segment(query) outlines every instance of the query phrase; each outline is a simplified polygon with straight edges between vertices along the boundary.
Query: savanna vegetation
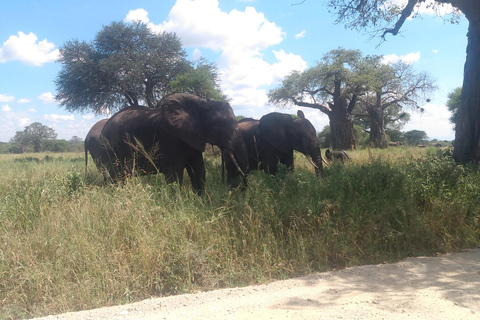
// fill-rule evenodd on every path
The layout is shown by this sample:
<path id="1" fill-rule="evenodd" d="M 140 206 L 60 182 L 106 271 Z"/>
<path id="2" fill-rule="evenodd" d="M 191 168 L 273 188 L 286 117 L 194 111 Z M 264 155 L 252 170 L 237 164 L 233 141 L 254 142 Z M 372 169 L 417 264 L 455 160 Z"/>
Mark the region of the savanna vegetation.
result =
<path id="1" fill-rule="evenodd" d="M 319 181 L 303 155 L 296 155 L 296 170 L 271 176 L 258 171 L 251 173 L 247 190 L 231 190 L 221 181 L 220 160 L 209 153 L 206 158 L 207 173 L 206 194 L 202 197 L 195 195 L 186 180 L 183 186 L 164 184 L 163 174 L 132 178 L 121 185 L 102 185 L 102 179 L 91 160 L 85 175 L 83 153 L 29 153 L 21 155 L 0 155 L 0 166 L 3 178 L 0 184 L 0 319 L 18 319 L 125 303 L 151 297 L 264 282 L 347 266 L 395 261 L 407 256 L 428 255 L 478 246 L 480 242 L 480 174 L 475 166 L 455 164 L 449 149 L 401 147 L 397 148 L 350 151 L 352 160 L 342 165 L 335 163 L 326 168 L 324 180 Z"/>

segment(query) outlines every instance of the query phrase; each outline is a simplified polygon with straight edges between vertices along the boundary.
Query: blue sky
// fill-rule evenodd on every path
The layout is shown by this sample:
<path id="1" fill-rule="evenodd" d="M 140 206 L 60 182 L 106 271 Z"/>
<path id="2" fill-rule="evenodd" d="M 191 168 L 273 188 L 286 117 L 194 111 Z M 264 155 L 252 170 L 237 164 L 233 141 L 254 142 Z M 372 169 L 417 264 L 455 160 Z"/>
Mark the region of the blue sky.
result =
<path id="1" fill-rule="evenodd" d="M 400 35 L 387 37 L 387 41 L 379 46 L 377 38 L 369 42 L 369 36 L 334 24 L 335 19 L 324 6 L 326 1 L 308 0 L 301 5 L 291 5 L 301 1 L 287 0 L 268 1 L 214 0 L 161 0 L 144 1 L 104 0 L 78 0 L 6 1 L 0 2 L 0 142 L 6 142 L 26 126 L 37 121 L 54 129 L 59 139 L 84 138 L 92 125 L 103 117 L 91 114 L 69 113 L 57 105 L 53 98 L 56 93 L 54 81 L 61 67 L 55 60 L 58 56 L 58 50 L 66 41 L 74 39 L 91 41 L 102 27 L 114 21 L 142 20 L 154 30 L 176 32 L 192 60 L 200 56 L 217 63 L 221 74 L 222 88 L 231 100 L 235 114 L 257 118 L 272 111 L 295 113 L 298 108 L 280 109 L 266 103 L 268 90 L 276 87 L 281 79 L 293 70 L 303 70 L 314 65 L 327 52 L 338 47 L 361 50 L 363 54 L 384 55 L 391 60 L 402 59 L 411 62 L 417 71 L 426 71 L 437 81 L 438 91 L 432 94 L 430 103 L 424 105 L 425 112 L 421 114 L 412 111 L 412 120 L 402 130 L 425 130 L 430 138 L 454 140 L 454 133 L 448 121 L 449 113 L 445 106 L 449 92 L 462 85 L 468 23 L 463 16 L 459 25 L 453 25 L 427 11 L 422 12 L 422 19 L 407 20 Z M 319 131 L 329 122 L 327 116 L 313 109 L 301 108 Z M 398 3 L 407 0 L 391 0 Z"/>

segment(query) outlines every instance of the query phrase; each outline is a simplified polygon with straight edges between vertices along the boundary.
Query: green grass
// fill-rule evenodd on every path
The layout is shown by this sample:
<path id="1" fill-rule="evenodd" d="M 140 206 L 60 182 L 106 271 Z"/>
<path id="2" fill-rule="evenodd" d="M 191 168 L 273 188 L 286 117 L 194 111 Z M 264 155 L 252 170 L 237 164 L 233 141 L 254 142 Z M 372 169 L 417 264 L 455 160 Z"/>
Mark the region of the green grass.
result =
<path id="1" fill-rule="evenodd" d="M 319 182 L 303 155 L 296 155 L 296 169 L 294 173 L 282 171 L 275 178 L 257 171 L 251 174 L 246 191 L 231 190 L 222 183 L 218 159 L 207 160 L 207 189 L 204 197 L 198 197 L 192 192 L 187 178 L 183 186 L 166 185 L 162 175 L 134 178 L 121 186 L 104 185 L 91 160 L 85 176 L 83 154 L 33 154 L 18 156 L 0 155 L 0 168 L 3 177 L 0 186 L 0 319 L 25 318 L 125 303 L 151 297 L 265 282 L 314 272 L 363 264 L 395 261 L 407 256 L 426 255 L 478 246 L 480 242 L 480 174 L 474 166 L 457 166 L 451 159 L 437 156 L 437 152 L 412 148 L 391 148 L 387 150 L 365 150 L 350 152 L 353 160 L 342 164 L 334 163 L 325 169 L 325 178 Z"/>

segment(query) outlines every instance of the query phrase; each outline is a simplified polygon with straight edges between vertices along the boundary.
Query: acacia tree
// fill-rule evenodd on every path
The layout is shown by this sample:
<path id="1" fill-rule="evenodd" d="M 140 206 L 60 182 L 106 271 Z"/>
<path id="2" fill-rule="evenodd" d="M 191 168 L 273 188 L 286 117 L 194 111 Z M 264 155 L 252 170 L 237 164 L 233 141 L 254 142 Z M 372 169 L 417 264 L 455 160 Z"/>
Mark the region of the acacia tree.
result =
<path id="1" fill-rule="evenodd" d="M 31 145 L 34 149 L 34 152 L 42 152 L 45 141 L 51 140 L 55 140 L 57 137 L 57 135 L 53 129 L 38 122 L 35 122 L 25 127 L 24 131 L 17 131 L 14 137 L 9 142 L 17 146 L 21 153 L 26 152 L 27 147 Z"/>
<path id="2" fill-rule="evenodd" d="M 107 110 L 114 111 L 129 105 L 145 103 L 152 108 L 165 95 L 171 92 L 170 83 L 177 76 L 189 70 L 189 64 L 179 38 L 173 33 L 156 33 L 150 30 L 146 24 L 138 22 L 132 24 L 121 22 L 114 22 L 99 31 L 92 43 L 76 40 L 67 41 L 60 49 L 61 54 L 59 62 L 63 65 L 55 81 L 57 92 L 56 98 L 64 108 L 70 111 L 92 111 L 98 114 Z"/>
<path id="3" fill-rule="evenodd" d="M 450 17 L 452 22 L 458 21 L 460 14 L 464 14 L 469 23 L 467 36 L 468 42 L 466 50 L 466 60 L 464 68 L 464 77 L 460 105 L 458 110 L 454 148 L 454 157 L 457 162 L 465 163 L 469 161 L 480 162 L 480 156 L 480 64 L 480 1 L 474 0 L 408 0 L 405 5 L 400 6 L 389 0 L 328 0 L 327 4 L 331 12 L 337 15 L 337 22 L 342 23 L 349 28 L 359 30 L 373 30 L 372 36 L 380 36 L 383 40 L 388 34 L 397 35 L 408 17 L 417 15 L 419 6 L 427 3 L 432 9 L 437 10 L 444 4 L 450 4 L 454 9 Z"/>
<path id="4" fill-rule="evenodd" d="M 287 107 L 293 104 L 299 106 L 317 109 L 326 114 L 329 118 L 331 133 L 331 143 L 333 149 L 355 149 L 356 145 L 354 136 L 352 119 L 351 115 L 357 101 L 358 96 L 364 89 L 364 79 L 359 74 L 362 56 L 360 50 L 347 50 L 340 48 L 326 53 L 317 65 L 302 72 L 294 72 L 284 78 L 280 87 L 272 90 L 268 93 L 269 102 L 280 106 Z"/>
<path id="5" fill-rule="evenodd" d="M 402 110 L 406 107 L 413 109 L 421 109 L 419 102 L 425 101 L 426 95 L 436 89 L 434 82 L 426 72 L 416 73 L 411 65 L 400 61 L 393 64 L 386 64 L 382 63 L 383 56 L 372 56 L 365 59 L 368 66 L 365 71 L 369 78 L 368 92 L 360 97 L 358 103 L 359 109 L 364 111 L 364 114 L 356 112 L 357 116 L 366 116 L 369 121 L 368 125 L 370 134 L 370 143 L 376 147 L 386 147 L 386 141 L 385 128 L 387 123 L 391 124 L 397 121 L 401 121 L 405 122 L 410 117 Z"/>

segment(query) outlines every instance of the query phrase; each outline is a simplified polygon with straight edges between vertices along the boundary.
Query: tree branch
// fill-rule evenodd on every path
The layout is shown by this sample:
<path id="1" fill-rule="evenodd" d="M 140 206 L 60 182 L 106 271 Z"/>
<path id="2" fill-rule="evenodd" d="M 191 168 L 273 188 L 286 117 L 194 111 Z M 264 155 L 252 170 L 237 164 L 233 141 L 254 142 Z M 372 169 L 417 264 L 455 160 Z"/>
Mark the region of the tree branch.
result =
<path id="1" fill-rule="evenodd" d="M 392 29 L 386 29 L 383 34 L 381 38 L 385 39 L 386 34 L 389 33 L 393 34 L 394 36 L 397 35 L 400 29 L 407 18 L 411 15 L 416 4 L 417 4 L 419 0 L 408 0 L 408 2 L 406 6 L 402 11 L 401 15 L 394 28 Z"/>

